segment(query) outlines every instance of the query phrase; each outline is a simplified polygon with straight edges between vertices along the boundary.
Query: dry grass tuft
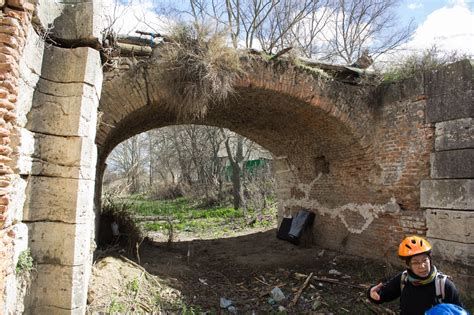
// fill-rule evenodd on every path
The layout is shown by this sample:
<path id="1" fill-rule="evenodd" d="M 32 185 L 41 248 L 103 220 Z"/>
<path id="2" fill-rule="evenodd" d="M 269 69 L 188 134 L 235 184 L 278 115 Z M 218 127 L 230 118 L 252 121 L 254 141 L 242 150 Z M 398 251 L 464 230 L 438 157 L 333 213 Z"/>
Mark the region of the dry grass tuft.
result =
<path id="1" fill-rule="evenodd" d="M 168 102 L 168 109 L 176 113 L 179 120 L 184 119 L 198 119 L 204 117 L 212 104 L 224 103 L 229 96 L 234 93 L 233 83 L 243 72 L 240 63 L 238 51 L 226 45 L 225 34 L 212 34 L 206 29 L 198 25 L 190 26 L 178 25 L 172 31 L 170 37 L 171 41 L 161 46 L 157 60 L 158 68 L 161 72 L 159 78 L 161 88 Z"/>

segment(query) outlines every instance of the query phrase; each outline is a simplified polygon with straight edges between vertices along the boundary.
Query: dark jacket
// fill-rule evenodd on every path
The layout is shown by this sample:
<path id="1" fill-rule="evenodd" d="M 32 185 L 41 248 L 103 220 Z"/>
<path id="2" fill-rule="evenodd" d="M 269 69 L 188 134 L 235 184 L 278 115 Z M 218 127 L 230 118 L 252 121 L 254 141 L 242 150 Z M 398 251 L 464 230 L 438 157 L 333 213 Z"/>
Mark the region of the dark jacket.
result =
<path id="1" fill-rule="evenodd" d="M 380 296 L 380 301 L 373 300 L 370 296 L 370 288 L 369 291 L 369 298 L 373 303 L 378 304 L 394 300 L 400 296 L 400 315 L 423 315 L 425 311 L 437 304 L 436 299 L 436 294 L 435 281 L 425 285 L 414 286 L 408 280 L 401 293 L 401 285 L 400 285 L 402 273 L 401 273 L 384 283 L 380 291 L 378 292 Z M 450 303 L 458 305 L 462 307 L 457 290 L 452 282 L 448 277 L 445 284 L 445 298 L 443 299 L 443 303 Z"/>

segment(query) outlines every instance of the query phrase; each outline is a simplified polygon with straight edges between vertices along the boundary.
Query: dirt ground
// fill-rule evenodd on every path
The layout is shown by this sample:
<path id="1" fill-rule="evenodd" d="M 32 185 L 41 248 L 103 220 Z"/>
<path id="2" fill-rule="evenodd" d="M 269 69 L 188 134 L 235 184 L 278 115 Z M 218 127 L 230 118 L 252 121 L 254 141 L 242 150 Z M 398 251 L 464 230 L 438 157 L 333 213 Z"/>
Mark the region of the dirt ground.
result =
<path id="1" fill-rule="evenodd" d="M 147 297 L 138 298 L 140 292 L 122 293 L 133 288 L 131 281 L 125 279 L 140 278 L 144 273 L 156 277 L 155 283 L 160 283 L 161 297 L 154 300 L 162 302 L 166 300 L 168 304 L 160 309 L 163 313 L 235 313 L 244 314 L 278 313 L 299 314 L 303 313 L 340 314 L 389 314 L 397 310 L 398 306 L 396 302 L 379 307 L 369 304 L 365 298 L 368 285 L 396 273 L 391 266 L 358 257 L 354 257 L 312 246 L 306 248 L 277 239 L 275 229 L 269 230 L 255 230 L 250 233 L 227 238 L 200 240 L 184 236 L 169 247 L 162 237 L 154 237 L 142 244 L 140 264 L 143 269 L 140 274 L 140 267 L 120 258 L 99 258 L 95 265 L 89 291 L 89 311 L 128 312 L 135 310 L 154 311 L 151 307 L 129 306 L 120 305 L 122 300 L 140 299 L 149 303 L 156 303 L 150 298 L 152 288 L 140 289 L 149 293 Z M 121 252 L 111 252 L 108 256 L 119 256 Z M 279 296 L 278 287 L 285 297 Z M 165 298 L 162 291 L 166 291 Z"/>

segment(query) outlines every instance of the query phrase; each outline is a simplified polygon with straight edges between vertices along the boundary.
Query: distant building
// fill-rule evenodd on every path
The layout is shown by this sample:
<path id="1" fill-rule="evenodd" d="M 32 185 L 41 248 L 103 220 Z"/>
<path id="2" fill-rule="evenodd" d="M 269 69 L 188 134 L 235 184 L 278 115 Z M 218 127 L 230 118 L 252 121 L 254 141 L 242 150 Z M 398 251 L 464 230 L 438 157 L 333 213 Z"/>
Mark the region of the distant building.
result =
<path id="1" fill-rule="evenodd" d="M 246 139 L 243 143 L 243 153 L 245 162 L 244 165 L 246 172 L 252 172 L 258 168 L 266 165 L 272 160 L 272 156 L 270 152 L 259 145 Z M 220 147 L 218 152 L 218 156 L 225 164 L 225 171 L 226 177 L 229 181 L 233 170 L 232 169 L 229 161 L 225 143 L 222 143 Z M 234 153 L 236 152 L 237 140 L 235 136 L 231 136 L 229 143 L 231 148 L 231 152 Z"/>

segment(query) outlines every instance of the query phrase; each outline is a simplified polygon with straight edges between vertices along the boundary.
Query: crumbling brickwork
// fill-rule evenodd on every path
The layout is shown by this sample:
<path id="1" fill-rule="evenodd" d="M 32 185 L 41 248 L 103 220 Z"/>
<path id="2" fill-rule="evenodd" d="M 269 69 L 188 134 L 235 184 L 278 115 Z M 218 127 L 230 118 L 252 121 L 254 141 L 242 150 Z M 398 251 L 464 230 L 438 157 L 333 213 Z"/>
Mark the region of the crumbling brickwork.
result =
<path id="1" fill-rule="evenodd" d="M 11 182 L 14 171 L 9 165 L 12 160 L 10 155 L 13 151 L 10 137 L 14 128 L 16 123 L 15 106 L 20 91 L 18 87 L 19 71 L 19 62 L 26 40 L 27 31 L 30 21 L 32 6 L 24 1 L 14 0 L 0 2 L 1 7 L 0 16 L 0 313 L 5 312 L 5 288 L 7 279 L 14 272 L 13 261 L 15 233 L 11 227 L 14 223 L 9 211 Z"/>

